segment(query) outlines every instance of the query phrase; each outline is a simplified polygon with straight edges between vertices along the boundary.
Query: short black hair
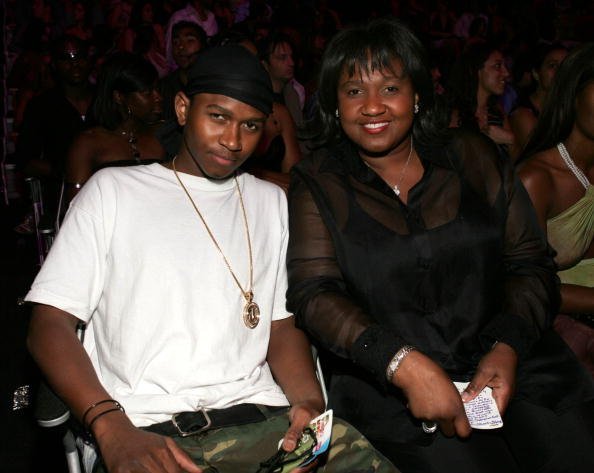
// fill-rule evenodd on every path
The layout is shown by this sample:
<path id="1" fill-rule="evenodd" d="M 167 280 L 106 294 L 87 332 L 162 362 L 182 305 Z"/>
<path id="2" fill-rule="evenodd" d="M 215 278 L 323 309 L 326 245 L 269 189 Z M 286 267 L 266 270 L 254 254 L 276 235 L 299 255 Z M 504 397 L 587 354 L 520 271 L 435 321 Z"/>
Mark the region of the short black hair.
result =
<path id="1" fill-rule="evenodd" d="M 206 33 L 202 27 L 197 23 L 192 21 L 186 20 L 182 20 L 174 24 L 171 31 L 171 41 L 178 34 L 181 29 L 187 28 L 193 30 L 196 36 L 199 40 L 202 48 L 206 47 L 208 39 Z"/>
<path id="2" fill-rule="evenodd" d="M 319 104 L 317 125 L 321 130 L 318 140 L 337 141 L 343 136 L 342 131 L 336 112 L 338 104 L 337 87 L 341 74 L 345 69 L 350 76 L 358 70 L 365 73 L 377 70 L 391 70 L 393 60 L 397 59 L 402 62 L 403 73 L 411 79 L 412 86 L 419 99 L 419 111 L 413 123 L 413 134 L 416 143 L 426 142 L 435 129 L 431 112 L 434 107 L 434 91 L 427 54 L 421 42 L 405 24 L 394 18 L 375 19 L 366 24 L 343 30 L 334 36 L 326 48 L 322 60 L 319 76 L 318 92 Z"/>
<path id="3" fill-rule="evenodd" d="M 276 48 L 281 44 L 288 44 L 291 48 L 294 55 L 295 53 L 295 48 L 291 39 L 290 36 L 281 32 L 274 32 L 256 43 L 256 47 L 258 51 L 258 56 L 260 60 L 269 63 L 270 57 L 273 53 Z"/>

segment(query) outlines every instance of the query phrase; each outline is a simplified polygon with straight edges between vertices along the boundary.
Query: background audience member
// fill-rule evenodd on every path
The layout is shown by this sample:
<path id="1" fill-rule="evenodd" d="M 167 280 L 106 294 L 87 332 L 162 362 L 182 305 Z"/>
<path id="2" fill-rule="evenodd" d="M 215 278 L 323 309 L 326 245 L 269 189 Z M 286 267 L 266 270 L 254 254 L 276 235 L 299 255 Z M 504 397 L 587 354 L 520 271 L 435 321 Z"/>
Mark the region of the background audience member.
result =
<path id="1" fill-rule="evenodd" d="M 66 173 L 66 193 L 68 200 L 72 199 L 92 174 L 101 167 L 137 164 L 154 162 L 163 159 L 165 155 L 164 150 L 155 136 L 156 130 L 161 123 L 161 97 L 157 89 L 157 72 L 151 64 L 140 56 L 130 53 L 116 53 L 103 64 L 97 83 L 97 95 L 93 107 L 93 115 L 98 125 L 80 134 L 69 149 Z"/>
<path id="2" fill-rule="evenodd" d="M 594 185 L 594 126 L 594 43 L 590 43 L 571 53 L 561 64 L 533 134 L 524 151 L 519 168 L 519 174 L 532 200 L 541 226 L 557 253 L 555 259 L 558 266 L 561 283 L 561 301 L 560 314 L 555 318 L 554 326 L 594 377 Z"/>
<path id="3" fill-rule="evenodd" d="M 271 79 L 276 103 L 281 103 L 287 107 L 296 126 L 301 126 L 303 122 L 302 108 L 300 102 L 299 96 L 292 82 L 295 77 L 295 64 L 293 55 L 294 51 L 290 37 L 282 33 L 273 33 L 257 43 L 258 54 L 261 61 L 265 68 L 268 72 Z"/>
<path id="4" fill-rule="evenodd" d="M 67 28 L 65 33 L 70 35 L 75 36 L 84 41 L 90 42 L 93 36 L 92 27 L 90 20 L 90 15 L 87 9 L 87 3 L 83 0 L 76 0 L 72 2 L 72 23 Z"/>
<path id="5" fill-rule="evenodd" d="M 452 70 L 446 90 L 445 99 L 451 111 L 451 127 L 464 127 L 481 131 L 495 142 L 504 155 L 515 157 L 515 139 L 510 127 L 507 116 L 498 100 L 504 92 L 509 75 L 502 52 L 497 46 L 489 43 L 477 43 L 465 50 Z"/>
<path id="6" fill-rule="evenodd" d="M 556 43 L 556 44 L 540 46 L 534 59 L 531 71 L 535 86 L 533 90 L 521 93 L 515 108 L 510 114 L 509 119 L 510 125 L 515 137 L 517 149 L 521 151 L 527 142 L 530 135 L 536 124 L 538 118 L 553 82 L 556 71 L 566 56 L 568 51 L 563 45 Z"/>
<path id="7" fill-rule="evenodd" d="M 212 11 L 208 9 L 207 4 L 204 0 L 189 0 L 185 8 L 175 11 L 171 16 L 167 25 L 165 38 L 166 52 L 166 57 L 170 66 L 171 70 L 175 70 L 176 66 L 173 56 L 172 37 L 172 30 L 174 25 L 181 21 L 189 21 L 197 23 L 204 31 L 209 38 L 216 35 L 218 31 L 218 25 L 215 17 Z"/>
<path id="8" fill-rule="evenodd" d="M 137 52 L 134 46 L 139 29 L 146 26 L 153 29 L 158 50 L 163 56 L 165 53 L 165 36 L 163 26 L 157 20 L 157 3 L 153 0 L 141 0 L 135 2 L 131 12 L 129 26 L 124 33 L 124 51 L 133 52 Z"/>
<path id="9" fill-rule="evenodd" d="M 24 31 L 20 39 L 20 50 L 6 79 L 6 86 L 15 91 L 12 107 L 13 111 L 14 129 L 18 131 L 22 123 L 25 111 L 30 100 L 34 97 L 54 86 L 54 80 L 50 66 L 51 58 L 51 46 L 45 36 L 43 23 L 37 21 L 31 21 Z"/>
<path id="10" fill-rule="evenodd" d="M 159 88 L 163 101 L 163 119 L 168 120 L 174 118 L 174 98 L 177 93 L 184 88 L 187 83 L 187 72 L 196 59 L 198 52 L 207 46 L 207 37 L 204 31 L 197 22 L 182 20 L 172 26 L 171 43 L 171 51 L 177 68 L 164 77 L 159 82 Z"/>
<path id="11" fill-rule="evenodd" d="M 56 85 L 32 99 L 27 108 L 19 134 L 16 150 L 17 162 L 25 175 L 41 178 L 45 211 L 52 219 L 57 209 L 61 185 L 64 176 L 67 152 L 69 147 L 77 135 L 94 122 L 89 119 L 89 108 L 94 96 L 94 87 L 88 82 L 91 66 L 86 43 L 74 36 L 65 36 L 55 41 L 52 50 L 52 64 Z"/>

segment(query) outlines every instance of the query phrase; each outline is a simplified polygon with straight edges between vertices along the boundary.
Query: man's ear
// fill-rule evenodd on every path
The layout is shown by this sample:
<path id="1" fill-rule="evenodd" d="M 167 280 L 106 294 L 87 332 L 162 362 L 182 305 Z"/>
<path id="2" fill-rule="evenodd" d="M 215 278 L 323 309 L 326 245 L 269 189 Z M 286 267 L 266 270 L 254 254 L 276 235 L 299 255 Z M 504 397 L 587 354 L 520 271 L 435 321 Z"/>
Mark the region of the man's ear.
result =
<path id="1" fill-rule="evenodd" d="M 174 107 L 177 120 L 180 126 L 185 126 L 189 112 L 190 108 L 190 100 L 183 91 L 179 91 L 176 95 L 174 99 Z"/>

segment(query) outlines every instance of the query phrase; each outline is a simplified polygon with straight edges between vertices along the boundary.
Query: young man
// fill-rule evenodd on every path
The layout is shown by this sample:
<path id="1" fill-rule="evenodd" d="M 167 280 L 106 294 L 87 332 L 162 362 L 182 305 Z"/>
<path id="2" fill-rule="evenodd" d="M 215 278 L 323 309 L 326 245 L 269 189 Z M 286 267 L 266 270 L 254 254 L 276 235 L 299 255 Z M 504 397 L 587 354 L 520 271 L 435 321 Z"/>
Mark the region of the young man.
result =
<path id="1" fill-rule="evenodd" d="M 207 45 L 207 35 L 198 23 L 183 20 L 173 25 L 171 39 L 172 53 L 177 69 L 162 78 L 159 82 L 159 90 L 163 99 L 163 118 L 167 120 L 175 118 L 174 103 L 174 98 L 178 91 L 183 90 L 187 83 L 187 75 L 189 69 L 195 61 L 198 53 Z"/>
<path id="2" fill-rule="evenodd" d="M 299 95 L 304 93 L 303 86 L 295 80 L 294 72 L 295 66 L 293 54 L 293 49 L 289 37 L 281 33 L 276 33 L 264 39 L 258 43 L 258 53 L 263 65 L 269 73 L 275 95 L 275 100 L 285 105 L 289 110 L 294 121 L 297 126 L 303 125 L 302 102 L 306 98 Z"/>
<path id="3" fill-rule="evenodd" d="M 287 223 L 286 200 L 281 188 L 236 171 L 256 147 L 273 100 L 269 79 L 255 57 L 240 46 L 226 46 L 202 51 L 190 71 L 186 89 L 175 97 L 175 110 L 183 132 L 182 144 L 172 163 L 100 170 L 87 182 L 71 206 L 58 237 L 26 300 L 35 302 L 28 343 L 30 350 L 52 385 L 96 441 L 106 471 L 197 472 L 209 467 L 220 472 L 255 471 L 260 463 L 275 453 L 279 439 L 287 452 L 293 450 L 306 424 L 325 408 L 313 367 L 308 341 L 285 310 Z M 331 453 L 323 471 L 397 471 L 352 428 L 336 420 Z M 84 350 L 74 333 L 79 319 L 88 323 Z"/>
<path id="4" fill-rule="evenodd" d="M 184 7 L 172 13 L 166 28 L 165 40 L 166 54 L 167 61 L 173 71 L 176 66 L 173 59 L 172 41 L 172 26 L 181 21 L 188 21 L 196 23 L 205 31 L 206 35 L 210 38 L 218 33 L 218 25 L 214 14 L 207 6 L 207 2 L 203 0 L 189 0 Z"/>

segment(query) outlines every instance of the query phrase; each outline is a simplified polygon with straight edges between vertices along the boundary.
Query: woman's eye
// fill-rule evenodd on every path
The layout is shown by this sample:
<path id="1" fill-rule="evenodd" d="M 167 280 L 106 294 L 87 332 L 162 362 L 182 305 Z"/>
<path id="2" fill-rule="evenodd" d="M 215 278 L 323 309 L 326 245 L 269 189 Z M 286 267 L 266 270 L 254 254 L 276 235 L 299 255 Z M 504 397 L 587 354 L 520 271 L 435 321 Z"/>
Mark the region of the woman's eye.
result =
<path id="1" fill-rule="evenodd" d="M 348 96 L 353 96 L 358 95 L 362 92 L 361 91 L 360 89 L 350 89 L 346 92 Z"/>
<path id="2" fill-rule="evenodd" d="M 394 86 L 387 86 L 386 89 L 386 91 L 390 93 L 394 93 L 398 91 L 398 87 Z"/>
<path id="3" fill-rule="evenodd" d="M 212 119 L 217 120 L 224 120 L 224 116 L 221 114 L 215 113 L 211 113 L 210 116 Z"/>

